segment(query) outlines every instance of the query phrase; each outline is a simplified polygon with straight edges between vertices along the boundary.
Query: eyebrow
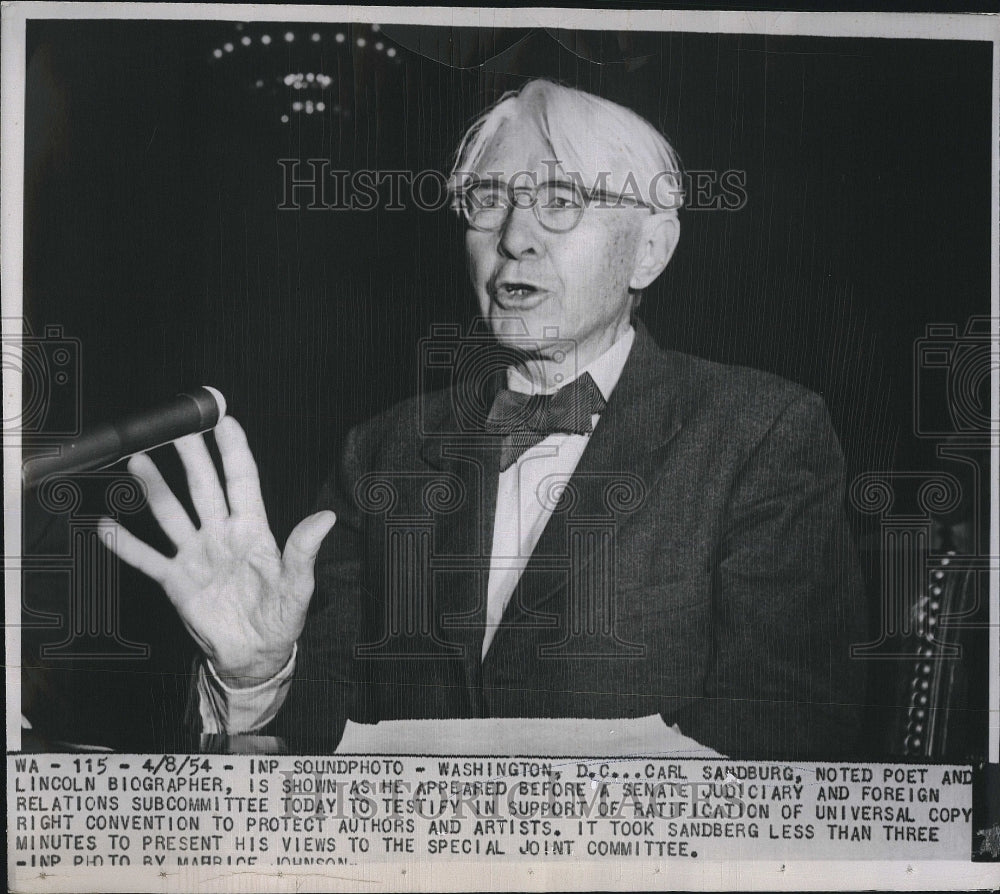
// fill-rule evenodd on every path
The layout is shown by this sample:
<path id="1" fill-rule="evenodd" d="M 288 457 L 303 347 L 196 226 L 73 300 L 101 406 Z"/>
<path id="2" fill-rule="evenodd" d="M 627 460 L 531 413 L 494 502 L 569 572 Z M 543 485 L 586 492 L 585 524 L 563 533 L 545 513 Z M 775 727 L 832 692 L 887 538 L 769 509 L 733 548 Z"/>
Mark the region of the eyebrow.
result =
<path id="1" fill-rule="evenodd" d="M 475 178 L 464 188 L 469 189 L 481 186 L 502 187 L 509 187 L 508 181 L 498 178 Z M 580 189 L 585 192 L 589 192 L 585 188 L 568 180 L 544 180 L 537 183 L 532 183 L 530 187 L 536 189 L 545 186 L 561 186 L 569 188 Z M 520 186 L 514 186 L 513 189 L 529 188 L 527 184 Z"/>

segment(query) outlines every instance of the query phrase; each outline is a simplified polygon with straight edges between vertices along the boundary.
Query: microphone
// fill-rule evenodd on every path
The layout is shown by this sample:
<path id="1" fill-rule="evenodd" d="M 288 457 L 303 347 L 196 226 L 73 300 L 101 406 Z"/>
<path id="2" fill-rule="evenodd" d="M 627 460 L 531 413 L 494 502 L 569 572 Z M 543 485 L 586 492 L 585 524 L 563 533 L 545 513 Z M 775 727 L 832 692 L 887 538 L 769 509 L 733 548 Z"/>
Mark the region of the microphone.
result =
<path id="1" fill-rule="evenodd" d="M 181 394 L 153 409 L 139 413 L 119 422 L 103 425 L 84 433 L 70 443 L 61 445 L 59 454 L 35 458 L 24 464 L 22 478 L 25 489 L 35 488 L 45 477 L 54 474 L 69 474 L 106 468 L 133 454 L 144 452 L 191 434 L 204 432 L 214 428 L 226 413 L 226 400 L 219 391 L 208 385 Z"/>

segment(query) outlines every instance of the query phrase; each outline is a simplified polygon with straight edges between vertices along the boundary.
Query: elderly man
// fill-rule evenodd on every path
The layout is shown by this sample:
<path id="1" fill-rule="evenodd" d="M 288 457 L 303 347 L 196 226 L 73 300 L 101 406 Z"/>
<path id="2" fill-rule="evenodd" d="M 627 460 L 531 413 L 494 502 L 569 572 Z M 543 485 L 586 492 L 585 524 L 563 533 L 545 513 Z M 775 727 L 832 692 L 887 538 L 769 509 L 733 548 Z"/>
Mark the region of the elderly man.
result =
<path id="1" fill-rule="evenodd" d="M 679 168 L 673 149 L 649 123 L 620 105 L 548 82 L 534 80 L 487 111 L 462 139 L 451 181 L 455 207 L 465 216 L 467 261 L 478 306 L 492 336 L 451 345 L 444 361 L 470 370 L 451 387 L 399 405 L 350 433 L 339 469 L 321 495 L 320 510 L 296 527 L 281 554 L 269 530 L 252 457 L 239 424 L 227 417 L 215 430 L 225 472 L 220 482 L 200 435 L 177 443 L 199 520 L 193 523 L 147 456 L 133 457 L 129 469 L 146 483 L 153 513 L 178 550 L 168 559 L 115 525 L 115 550 L 160 582 L 205 654 L 197 684 L 197 713 L 204 731 L 277 731 L 300 751 L 334 748 L 348 719 L 496 717 L 634 717 L 656 713 L 702 744 L 734 757 L 849 757 L 858 730 L 861 678 L 848 652 L 864 613 L 856 563 L 842 507 L 843 459 L 820 397 L 770 374 L 724 366 L 660 349 L 634 316 L 641 294 L 666 267 L 679 240 Z"/>

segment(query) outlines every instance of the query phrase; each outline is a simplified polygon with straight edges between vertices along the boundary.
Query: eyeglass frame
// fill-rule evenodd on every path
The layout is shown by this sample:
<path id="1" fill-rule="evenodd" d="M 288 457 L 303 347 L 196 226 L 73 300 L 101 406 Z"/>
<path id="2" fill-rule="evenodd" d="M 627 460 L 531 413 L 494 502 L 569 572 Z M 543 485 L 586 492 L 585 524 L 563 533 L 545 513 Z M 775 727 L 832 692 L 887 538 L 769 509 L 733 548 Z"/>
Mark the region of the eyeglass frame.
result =
<path id="1" fill-rule="evenodd" d="M 624 203 L 627 207 L 646 208 L 655 213 L 655 207 L 648 203 L 619 194 L 610 193 L 603 190 L 590 190 L 573 181 L 561 180 L 547 180 L 535 185 L 517 185 L 497 179 L 475 178 L 455 193 L 455 204 L 468 225 L 479 232 L 496 232 L 502 229 L 507 222 L 512 209 L 530 207 L 538 223 L 548 232 L 561 233 L 570 232 L 578 226 L 586 210 L 596 200 L 602 202 L 614 202 L 618 208 Z M 568 187 L 583 199 L 579 213 L 571 226 L 563 229 L 553 227 L 543 221 L 539 208 L 538 193 L 541 189 L 553 186 Z M 495 227 L 481 227 L 474 222 L 466 198 L 467 193 L 482 185 L 505 186 L 507 193 L 507 203 L 504 216 Z M 530 197 L 530 206 L 517 203 L 516 193 L 527 193 Z"/>

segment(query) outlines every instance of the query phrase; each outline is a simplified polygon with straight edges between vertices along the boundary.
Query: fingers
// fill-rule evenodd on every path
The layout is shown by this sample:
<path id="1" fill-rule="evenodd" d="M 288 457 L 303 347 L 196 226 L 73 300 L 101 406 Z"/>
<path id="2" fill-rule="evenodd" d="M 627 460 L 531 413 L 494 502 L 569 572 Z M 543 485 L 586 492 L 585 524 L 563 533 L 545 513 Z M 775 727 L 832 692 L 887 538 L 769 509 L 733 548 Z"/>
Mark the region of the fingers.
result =
<path id="1" fill-rule="evenodd" d="M 293 594 L 303 600 L 311 596 L 314 585 L 314 568 L 315 560 L 323 540 L 334 526 L 337 516 L 331 511 L 325 510 L 308 517 L 298 524 L 288 538 L 283 555 L 284 573 Z"/>
<path id="2" fill-rule="evenodd" d="M 125 562 L 162 584 L 169 574 L 170 560 L 148 545 L 117 523 L 108 518 L 101 518 L 98 524 L 98 529 L 102 542 Z"/>
<path id="3" fill-rule="evenodd" d="M 227 416 L 222 419 L 214 431 L 222 460 L 231 513 L 235 516 L 266 518 L 266 513 L 260 488 L 258 469 L 242 428 L 236 420 Z"/>
<path id="4" fill-rule="evenodd" d="M 195 528 L 187 512 L 166 483 L 153 461 L 146 454 L 137 454 L 128 461 L 127 467 L 129 472 L 141 480 L 145 486 L 151 511 L 162 529 L 175 546 L 179 547 L 194 534 Z"/>
<path id="5" fill-rule="evenodd" d="M 212 528 L 228 517 L 229 511 L 219 478 L 203 437 L 199 434 L 185 436 L 174 443 L 184 466 L 192 501 L 199 518 L 202 528 Z"/>

